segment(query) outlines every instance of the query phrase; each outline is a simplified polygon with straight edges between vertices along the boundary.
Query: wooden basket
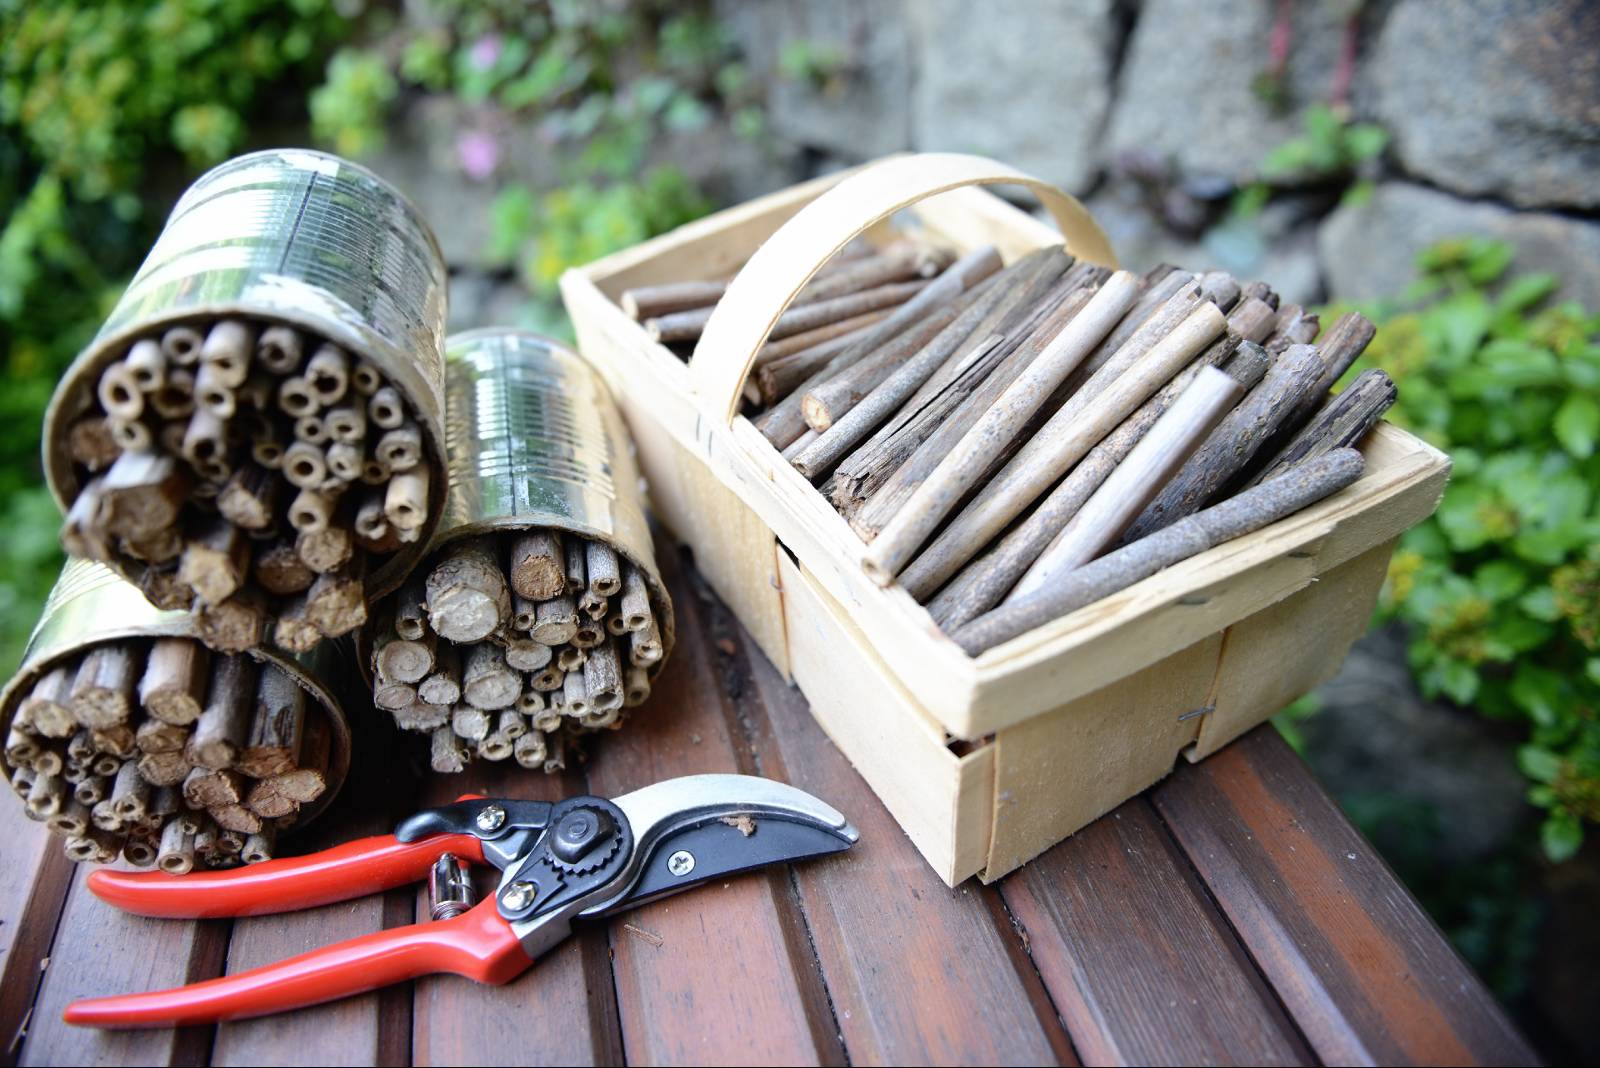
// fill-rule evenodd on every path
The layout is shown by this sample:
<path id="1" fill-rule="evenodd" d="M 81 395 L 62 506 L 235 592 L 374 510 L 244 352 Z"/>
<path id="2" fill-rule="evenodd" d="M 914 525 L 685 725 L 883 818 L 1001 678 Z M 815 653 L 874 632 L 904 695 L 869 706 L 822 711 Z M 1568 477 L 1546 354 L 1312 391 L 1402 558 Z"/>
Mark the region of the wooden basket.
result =
<path id="1" fill-rule="evenodd" d="M 772 194 L 565 274 L 561 289 L 584 355 L 605 373 L 635 437 L 657 515 L 695 554 L 697 565 L 779 668 L 802 688 L 817 718 L 947 882 L 996 879 L 1166 775 L 1179 753 L 1199 760 L 1332 675 L 1369 619 L 1397 536 L 1432 513 L 1448 477 L 1448 457 L 1406 432 L 1382 423 L 1363 444 L 1368 466 L 1360 481 L 1309 509 L 1176 566 L 971 659 L 898 586 L 879 588 L 860 568 L 864 545 L 833 508 L 738 411 L 744 378 L 770 327 L 815 271 L 854 236 L 887 241 L 889 217 L 899 212 L 930 239 L 961 251 L 993 243 L 1007 259 L 1061 240 L 1080 259 L 1114 264 L 1104 236 L 1078 201 L 1043 182 L 985 158 L 951 154 L 899 156 Z M 687 365 L 622 312 L 616 298 L 632 286 L 729 274 L 745 261 Z M 1061 227 L 1059 232 L 979 187 L 992 184 L 1022 185 L 1036 194 Z"/>

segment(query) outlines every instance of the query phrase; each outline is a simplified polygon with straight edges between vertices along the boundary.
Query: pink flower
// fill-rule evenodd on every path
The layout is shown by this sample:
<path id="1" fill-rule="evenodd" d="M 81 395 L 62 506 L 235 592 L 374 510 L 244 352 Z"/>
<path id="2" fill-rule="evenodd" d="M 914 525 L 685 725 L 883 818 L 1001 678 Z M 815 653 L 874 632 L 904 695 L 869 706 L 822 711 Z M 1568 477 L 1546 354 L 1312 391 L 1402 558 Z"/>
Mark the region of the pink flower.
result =
<path id="1" fill-rule="evenodd" d="M 462 133 L 457 138 L 456 147 L 461 168 L 472 180 L 483 181 L 490 177 L 500 162 L 501 150 L 497 140 L 489 133 L 469 130 Z"/>
<path id="2" fill-rule="evenodd" d="M 499 58 L 502 48 L 502 40 L 498 34 L 488 34 L 478 39 L 473 45 L 469 53 L 469 59 L 474 68 L 481 71 L 490 69 Z"/>

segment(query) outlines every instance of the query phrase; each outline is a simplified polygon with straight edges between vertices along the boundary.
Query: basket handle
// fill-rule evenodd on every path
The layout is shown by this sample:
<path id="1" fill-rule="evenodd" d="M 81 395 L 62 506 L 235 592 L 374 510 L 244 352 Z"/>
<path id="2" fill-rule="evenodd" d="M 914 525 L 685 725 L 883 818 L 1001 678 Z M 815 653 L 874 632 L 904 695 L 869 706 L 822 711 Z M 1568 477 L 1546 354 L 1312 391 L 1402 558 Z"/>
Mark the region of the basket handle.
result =
<path id="1" fill-rule="evenodd" d="M 1054 217 L 1070 253 L 1092 262 L 1115 266 L 1116 261 L 1104 234 L 1078 199 L 1037 178 L 981 156 L 950 153 L 925 153 L 891 157 L 850 175 L 801 209 L 760 246 L 730 283 L 703 330 L 689 366 L 691 387 L 723 423 L 731 423 L 738 412 L 743 384 L 758 351 L 777 320 L 809 280 L 845 244 L 885 218 L 921 200 L 959 187 L 995 184 L 1021 185 L 1033 191 Z"/>

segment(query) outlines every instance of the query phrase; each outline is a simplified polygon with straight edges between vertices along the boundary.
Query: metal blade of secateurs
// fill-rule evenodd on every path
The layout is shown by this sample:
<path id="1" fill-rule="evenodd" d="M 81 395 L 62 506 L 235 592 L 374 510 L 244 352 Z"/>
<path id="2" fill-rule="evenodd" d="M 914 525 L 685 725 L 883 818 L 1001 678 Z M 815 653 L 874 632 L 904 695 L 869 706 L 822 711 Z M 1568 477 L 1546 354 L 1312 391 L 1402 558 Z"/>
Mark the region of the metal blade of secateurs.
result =
<path id="1" fill-rule="evenodd" d="M 616 912 L 720 877 L 776 863 L 788 863 L 843 851 L 855 843 L 859 834 L 838 811 L 804 791 L 769 779 L 737 775 L 699 775 L 670 780 L 612 800 L 625 811 L 636 836 L 636 865 L 622 892 L 584 912 L 589 915 Z"/>

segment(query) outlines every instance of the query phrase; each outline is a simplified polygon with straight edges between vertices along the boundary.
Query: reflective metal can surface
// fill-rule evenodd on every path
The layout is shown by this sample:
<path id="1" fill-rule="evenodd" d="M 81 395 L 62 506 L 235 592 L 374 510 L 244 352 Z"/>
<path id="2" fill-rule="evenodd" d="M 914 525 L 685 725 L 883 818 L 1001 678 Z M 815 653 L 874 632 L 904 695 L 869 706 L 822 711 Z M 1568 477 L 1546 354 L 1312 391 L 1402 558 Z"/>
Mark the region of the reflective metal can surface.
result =
<path id="1" fill-rule="evenodd" d="M 197 641 L 191 615 L 181 611 L 163 611 L 150 605 L 141 592 L 102 563 L 73 559 L 67 562 L 49 596 L 15 674 L 0 690 L 0 738 L 5 736 L 20 703 L 40 678 L 63 660 L 104 643 L 120 640 L 187 637 Z M 321 709 L 331 734 L 327 789 L 313 802 L 301 808 L 295 829 L 319 815 L 336 797 L 347 776 L 351 757 L 351 732 L 338 696 L 341 661 L 336 642 L 324 642 L 310 653 L 292 657 L 266 646 L 249 651 L 249 656 L 279 668 L 311 695 L 311 708 Z"/>
<path id="2" fill-rule="evenodd" d="M 67 426 L 89 407 L 100 373 L 135 340 L 175 322 L 239 315 L 291 324 L 330 341 L 374 365 L 403 394 L 424 433 L 429 456 L 442 456 L 444 370 L 442 351 L 446 313 L 446 266 L 434 235 L 416 208 L 400 193 L 366 168 L 329 154 L 303 149 L 276 149 L 236 157 L 201 176 L 180 198 L 150 253 L 95 338 L 63 376 L 47 414 L 44 435 L 44 468 L 57 501 L 65 511 L 80 488 L 65 448 Z M 437 519 L 446 488 L 441 477 L 431 484 L 430 526 L 414 544 L 404 546 L 368 579 L 373 597 L 398 585 L 420 554 Z"/>
<path id="3" fill-rule="evenodd" d="M 551 528 L 606 542 L 637 566 L 647 579 L 663 641 L 663 664 L 675 638 L 672 607 L 656 563 L 643 490 L 630 435 L 599 372 L 566 346 L 532 332 L 488 327 L 452 336 L 446 342 L 447 451 L 451 478 L 445 514 L 435 547 L 455 538 L 494 529 Z"/>

